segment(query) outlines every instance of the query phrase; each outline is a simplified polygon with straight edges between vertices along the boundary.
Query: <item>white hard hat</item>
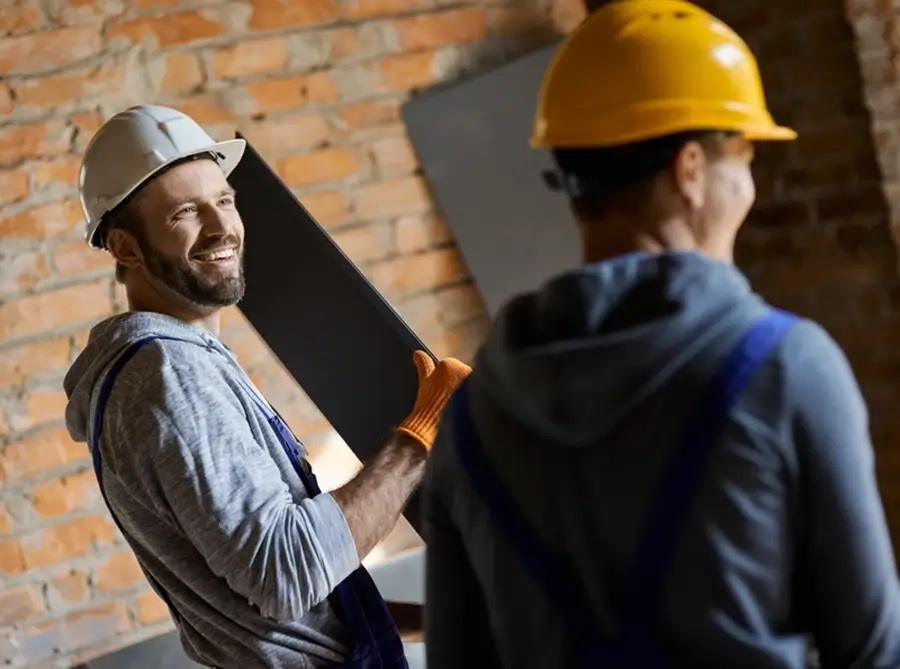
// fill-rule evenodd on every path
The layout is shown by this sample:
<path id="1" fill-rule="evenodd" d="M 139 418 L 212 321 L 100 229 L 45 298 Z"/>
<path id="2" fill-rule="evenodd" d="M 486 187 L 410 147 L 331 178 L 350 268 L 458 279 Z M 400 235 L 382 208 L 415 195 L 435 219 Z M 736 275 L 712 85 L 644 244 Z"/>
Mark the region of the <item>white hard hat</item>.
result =
<path id="1" fill-rule="evenodd" d="M 206 153 L 211 154 L 227 177 L 238 163 L 244 152 L 246 144 L 241 138 L 216 143 L 198 123 L 182 112 L 162 106 L 146 105 L 130 108 L 113 116 L 98 130 L 88 145 L 79 173 L 79 187 L 81 203 L 86 221 L 85 239 L 89 245 L 98 246 L 96 234 L 103 217 L 119 205 L 149 179 L 167 166 L 178 160 Z"/>

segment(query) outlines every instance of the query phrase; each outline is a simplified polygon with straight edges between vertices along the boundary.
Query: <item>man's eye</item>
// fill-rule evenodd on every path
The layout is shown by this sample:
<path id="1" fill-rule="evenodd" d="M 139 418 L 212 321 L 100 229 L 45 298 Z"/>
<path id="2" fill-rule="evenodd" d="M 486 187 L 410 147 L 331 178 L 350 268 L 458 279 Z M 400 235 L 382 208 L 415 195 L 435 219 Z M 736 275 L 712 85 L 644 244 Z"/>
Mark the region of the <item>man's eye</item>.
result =
<path id="1" fill-rule="evenodd" d="M 192 206 L 187 206 L 182 208 L 177 211 L 176 217 L 180 217 L 188 215 L 196 211 L 196 207 Z"/>
<path id="2" fill-rule="evenodd" d="M 225 197 L 227 198 L 222 198 L 220 201 L 220 206 L 233 206 L 233 205 L 235 201 L 233 197 Z"/>

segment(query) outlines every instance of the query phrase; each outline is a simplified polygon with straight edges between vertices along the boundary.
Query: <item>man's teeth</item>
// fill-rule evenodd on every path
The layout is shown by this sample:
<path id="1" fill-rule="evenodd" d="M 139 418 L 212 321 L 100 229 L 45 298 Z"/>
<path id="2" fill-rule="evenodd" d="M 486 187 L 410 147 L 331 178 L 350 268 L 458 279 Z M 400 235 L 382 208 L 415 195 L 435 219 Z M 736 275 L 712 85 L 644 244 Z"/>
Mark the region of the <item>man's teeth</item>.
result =
<path id="1" fill-rule="evenodd" d="M 228 249 L 226 250 L 221 250 L 216 252 L 205 254 L 201 254 L 197 256 L 199 260 L 204 261 L 212 261 L 216 260 L 229 259 L 234 256 L 234 249 Z"/>

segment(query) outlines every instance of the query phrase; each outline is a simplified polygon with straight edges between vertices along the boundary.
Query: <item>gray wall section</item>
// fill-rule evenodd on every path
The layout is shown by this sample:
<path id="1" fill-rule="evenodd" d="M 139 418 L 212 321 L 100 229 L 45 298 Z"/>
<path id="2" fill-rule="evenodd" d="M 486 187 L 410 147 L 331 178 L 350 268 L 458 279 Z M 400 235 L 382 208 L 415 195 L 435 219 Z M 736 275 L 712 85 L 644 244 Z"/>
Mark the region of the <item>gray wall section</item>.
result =
<path id="1" fill-rule="evenodd" d="M 418 154 L 427 181 L 492 316 L 512 295 L 535 288 L 560 271 L 576 266 L 580 260 L 577 227 L 564 195 L 547 190 L 541 172 L 552 166 L 549 152 L 531 149 L 529 143 L 541 79 L 558 45 L 552 45 L 460 84 L 413 98 L 402 110 L 410 138 Z"/>

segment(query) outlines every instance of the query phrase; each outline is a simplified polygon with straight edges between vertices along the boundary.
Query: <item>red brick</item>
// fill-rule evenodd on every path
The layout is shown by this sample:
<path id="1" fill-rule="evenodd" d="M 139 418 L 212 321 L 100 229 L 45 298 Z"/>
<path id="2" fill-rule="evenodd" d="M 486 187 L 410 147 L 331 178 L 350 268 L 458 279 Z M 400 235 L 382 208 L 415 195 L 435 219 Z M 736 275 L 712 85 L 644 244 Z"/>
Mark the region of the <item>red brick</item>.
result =
<path id="1" fill-rule="evenodd" d="M 42 21 L 38 0 L 4 0 L 4 8 L 0 15 L 0 35 L 5 36 L 34 31 L 42 26 Z"/>
<path id="2" fill-rule="evenodd" d="M 30 379 L 47 373 L 62 372 L 69 363 L 70 342 L 68 337 L 57 337 L 57 338 L 0 349 L 0 389 L 6 388 L 21 384 Z"/>
<path id="3" fill-rule="evenodd" d="M 371 152 L 381 177 L 390 177 L 405 176 L 416 171 L 418 167 L 418 159 L 414 147 L 406 136 L 387 137 L 376 140 L 371 144 Z"/>
<path id="4" fill-rule="evenodd" d="M 405 254 L 423 250 L 449 241 L 451 237 L 449 230 L 441 219 L 431 214 L 409 215 L 399 218 L 395 224 L 396 246 L 398 253 Z"/>
<path id="5" fill-rule="evenodd" d="M 421 212 L 430 209 L 432 204 L 427 186 L 421 178 L 415 177 L 409 177 L 401 179 L 370 184 L 358 187 L 354 193 L 354 209 L 361 219 L 368 219 L 401 214 Z"/>
<path id="6" fill-rule="evenodd" d="M 188 97 L 179 99 L 168 104 L 173 108 L 180 110 L 201 124 L 231 123 L 235 118 L 234 113 L 218 99 L 214 93 L 199 93 Z"/>
<path id="7" fill-rule="evenodd" d="M 13 425 L 20 431 L 29 430 L 33 428 L 61 421 L 65 418 L 66 405 L 68 401 L 65 391 L 61 388 L 45 389 L 31 391 L 25 398 L 25 416 L 18 416 Z"/>
<path id="8" fill-rule="evenodd" d="M 206 11 L 187 11 L 185 12 L 154 15 L 122 21 L 110 25 L 107 31 L 108 38 L 112 40 L 122 40 L 134 45 L 145 43 L 160 48 L 167 48 L 222 36 L 223 28 L 219 20 L 208 18 Z"/>
<path id="9" fill-rule="evenodd" d="M 53 245 L 52 250 L 53 262 L 56 274 L 61 277 L 79 276 L 84 274 L 106 270 L 112 273 L 114 266 L 114 262 L 108 253 L 90 247 L 80 238 L 75 240 L 58 242 Z"/>
<path id="10" fill-rule="evenodd" d="M 818 223 L 825 223 L 845 219 L 857 219 L 868 216 L 879 216 L 884 214 L 886 210 L 885 200 L 880 186 L 876 184 L 867 184 L 854 187 L 845 187 L 841 191 L 818 198 L 816 205 L 816 214 Z"/>
<path id="11" fill-rule="evenodd" d="M 419 254 L 401 257 L 374 265 L 366 272 L 376 287 L 381 291 L 389 293 L 404 292 L 432 289 L 445 284 L 460 280 L 466 276 L 466 271 L 455 248 L 431 251 Z"/>
<path id="12" fill-rule="evenodd" d="M 34 164 L 31 170 L 33 186 L 38 190 L 53 186 L 59 188 L 72 188 L 77 182 L 81 159 L 74 155 L 66 155 L 58 158 Z"/>
<path id="13" fill-rule="evenodd" d="M 114 64 L 108 64 L 85 71 L 40 77 L 30 77 L 13 86 L 17 106 L 41 109 L 48 109 L 64 105 L 92 102 L 122 90 L 126 83 L 126 71 L 124 65 Z"/>
<path id="14" fill-rule="evenodd" d="M 168 619 L 170 615 L 168 607 L 158 595 L 151 590 L 143 593 L 138 597 L 135 604 L 137 621 L 142 625 L 151 625 L 162 622 Z"/>
<path id="15" fill-rule="evenodd" d="M 367 40 L 361 35 L 359 27 L 346 27 L 332 30 L 322 35 L 324 41 L 327 46 L 328 62 L 337 63 L 352 58 L 376 55 L 383 47 L 374 40 Z"/>
<path id="16" fill-rule="evenodd" d="M 14 530 L 15 525 L 11 516 L 3 503 L 0 503 L 0 535 L 9 534 Z"/>
<path id="17" fill-rule="evenodd" d="M 766 203 L 755 206 L 748 218 L 750 226 L 764 228 L 775 228 L 800 227 L 809 225 L 811 221 L 810 209 L 807 203 L 803 201 L 790 200 L 781 202 Z"/>
<path id="18" fill-rule="evenodd" d="M 89 597 L 90 593 L 87 573 L 78 569 L 69 569 L 63 572 L 55 574 L 47 581 L 47 595 L 51 610 L 64 609 L 75 603 L 83 601 Z"/>
<path id="19" fill-rule="evenodd" d="M 0 128 L 0 164 L 7 164 L 17 162 L 25 159 L 51 156 L 67 151 L 73 131 L 60 121 L 48 121 L 46 122 L 23 125 L 10 125 Z"/>
<path id="20" fill-rule="evenodd" d="M 434 50 L 415 53 L 398 55 L 382 59 L 378 65 L 383 84 L 391 90 L 403 92 L 428 86 L 438 81 L 437 60 L 437 54 Z"/>
<path id="21" fill-rule="evenodd" d="M 73 325 L 86 321 L 93 321 L 112 315 L 112 305 L 108 280 L 86 283 L 37 294 L 0 304 L 0 339 L 13 339 L 37 334 L 60 327 Z"/>
<path id="22" fill-rule="evenodd" d="M 335 0 L 306 0 L 299 2 L 292 0 L 251 0 L 252 10 L 249 26 L 250 30 L 263 30 L 305 27 L 333 22 L 339 18 L 340 10 Z"/>
<path id="23" fill-rule="evenodd" d="M 333 226 L 345 221 L 348 216 L 348 210 L 340 191 L 317 191 L 304 194 L 299 198 L 302 204 L 319 224 L 326 227 Z"/>
<path id="24" fill-rule="evenodd" d="M 0 468 L 6 480 L 13 480 L 47 472 L 68 464 L 87 462 L 90 456 L 87 444 L 73 442 L 64 427 L 59 427 L 37 433 L 0 447 Z"/>
<path id="25" fill-rule="evenodd" d="M 323 116 L 309 115 L 292 115 L 292 116 L 245 121 L 240 127 L 241 131 L 259 152 L 265 155 L 302 150 L 320 146 L 328 140 L 331 134 L 327 120 Z"/>
<path id="26" fill-rule="evenodd" d="M 108 594 L 130 589 L 141 584 L 146 584 L 143 574 L 133 553 L 130 548 L 113 554 L 100 566 L 94 570 L 94 585 L 100 593 Z"/>
<path id="27" fill-rule="evenodd" d="M 101 126 L 103 121 L 102 117 L 96 112 L 88 112 L 74 115 L 71 120 L 76 132 L 76 150 L 83 151 L 92 137 Z"/>
<path id="28" fill-rule="evenodd" d="M 23 211 L 17 214 L 13 214 L 0 220 L 0 237 L 11 238 L 39 238 L 65 236 L 71 235 L 78 231 L 84 221 L 80 203 L 76 200 L 66 200 L 51 203 Z"/>
<path id="29" fill-rule="evenodd" d="M 341 129 L 350 132 L 384 125 L 396 122 L 400 119 L 400 106 L 397 101 L 387 100 L 369 100 L 345 106 L 339 112 Z"/>
<path id="30" fill-rule="evenodd" d="M 7 114 L 11 112 L 13 108 L 11 94 L 8 85 L 0 81 L 0 114 Z"/>
<path id="31" fill-rule="evenodd" d="M 487 35 L 487 25 L 484 12 L 480 9 L 471 7 L 450 10 L 442 12 L 425 14 L 393 21 L 391 26 L 396 33 L 398 46 L 403 50 L 415 50 L 478 41 Z"/>
<path id="32" fill-rule="evenodd" d="M 212 52 L 210 63 L 210 73 L 214 78 L 223 79 L 229 79 L 255 75 L 267 74 L 284 70 L 287 64 L 287 44 L 285 38 L 280 37 L 270 39 L 241 42 L 232 47 L 218 49 Z M 302 6 L 301 2 L 296 6 Z"/>
<path id="33" fill-rule="evenodd" d="M 22 537 L 20 543 L 26 570 L 36 569 L 64 563 L 74 558 L 86 556 L 99 547 L 111 545 L 115 535 L 115 529 L 111 521 L 105 516 L 86 516 L 68 523 L 53 526 Z"/>
<path id="34" fill-rule="evenodd" d="M 46 254 L 43 250 L 39 249 L 35 251 L 22 251 L 9 258 L 5 258 L 0 265 L 0 295 L 7 295 L 22 292 L 33 288 L 51 276 L 50 265 Z"/>
<path id="35" fill-rule="evenodd" d="M 476 287 L 471 284 L 465 284 L 447 288 L 435 294 L 439 306 L 441 322 L 446 326 L 455 326 L 463 322 L 482 315 L 486 312 L 484 302 Z"/>
<path id="36" fill-rule="evenodd" d="M 69 514 L 95 504 L 101 499 L 97 481 L 92 468 L 82 472 L 68 476 L 50 480 L 34 485 L 30 493 L 32 506 L 38 517 L 45 518 L 54 518 Z"/>
<path id="37" fill-rule="evenodd" d="M 316 72 L 309 74 L 269 80 L 253 84 L 247 85 L 247 91 L 255 103 L 255 113 L 270 113 L 275 111 L 296 109 L 308 104 L 334 103 L 339 99 L 339 92 L 333 79 L 328 72 Z"/>
<path id="38" fill-rule="evenodd" d="M 24 72 L 43 71 L 59 68 L 90 57 L 100 53 L 104 45 L 100 33 L 101 25 L 69 27 L 5 38 L 0 41 L 0 75 Z"/>
<path id="39" fill-rule="evenodd" d="M 162 93 L 178 93 L 192 91 L 202 85 L 204 77 L 199 60 L 195 54 L 179 52 L 163 55 L 160 60 L 162 75 L 159 86 Z"/>
<path id="40" fill-rule="evenodd" d="M 34 587 L 23 585 L 0 591 L 0 627 L 5 627 L 21 623 L 44 612 L 44 604 L 41 596 Z"/>
<path id="41" fill-rule="evenodd" d="M 25 571 L 25 565 L 23 552 L 19 540 L 15 539 L 0 540 L 0 574 L 8 576 L 12 576 L 20 574 Z"/>
<path id="42" fill-rule="evenodd" d="M 120 10 L 116 3 L 111 3 L 104 0 L 68 0 L 64 3 L 49 3 L 46 10 L 51 21 L 58 24 L 70 24 L 89 23 L 115 16 Z"/>
<path id="43" fill-rule="evenodd" d="M 383 226 L 364 225 L 352 228 L 341 230 L 332 234 L 333 239 L 348 257 L 355 263 L 362 263 L 383 258 L 391 251 L 390 238 Z"/>
<path id="44" fill-rule="evenodd" d="M 183 0 L 129 0 L 130 7 L 134 9 L 150 9 L 176 7 L 180 6 Z"/>
<path id="45" fill-rule="evenodd" d="M 377 16 L 388 16 L 430 7 L 430 0 L 346 0 L 343 6 L 344 15 L 350 19 L 356 19 L 369 18 Z"/>
<path id="46" fill-rule="evenodd" d="M 302 155 L 288 157 L 279 162 L 278 170 L 287 185 L 294 187 L 304 186 L 319 183 L 344 180 L 356 174 L 359 168 L 354 152 L 345 148 L 331 148 Z"/>

